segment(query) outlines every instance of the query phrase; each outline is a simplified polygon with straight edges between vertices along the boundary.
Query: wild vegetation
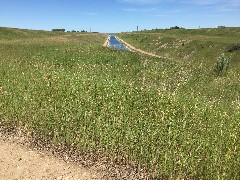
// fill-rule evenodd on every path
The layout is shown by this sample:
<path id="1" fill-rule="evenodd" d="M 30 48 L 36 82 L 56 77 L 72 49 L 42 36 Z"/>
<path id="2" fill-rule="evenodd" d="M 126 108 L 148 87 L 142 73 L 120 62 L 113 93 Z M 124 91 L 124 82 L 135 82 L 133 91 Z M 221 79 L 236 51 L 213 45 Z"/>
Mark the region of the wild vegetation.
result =
<path id="1" fill-rule="evenodd" d="M 221 54 L 232 45 L 236 43 L 236 38 L 228 38 L 222 37 L 221 29 L 208 32 L 198 32 L 185 30 L 161 32 L 126 34 L 119 35 L 127 41 L 144 50 L 152 50 L 156 53 L 168 55 L 172 59 L 161 59 L 145 56 L 135 53 L 110 49 L 102 46 L 106 38 L 105 35 L 33 31 L 12 29 L 0 28 L 0 126 L 17 126 L 25 131 L 35 133 L 41 138 L 56 144 L 63 144 L 69 147 L 74 147 L 83 152 L 90 152 L 103 157 L 107 157 L 107 161 L 111 161 L 119 165 L 133 164 L 137 167 L 145 169 L 155 178 L 227 179 L 238 179 L 240 175 L 240 114 L 239 51 L 225 53 L 225 57 L 232 55 L 232 59 L 227 70 L 217 76 L 215 71 L 216 63 Z M 235 29 L 233 36 L 238 36 L 240 31 Z"/>
<path id="2" fill-rule="evenodd" d="M 186 59 L 195 59 L 203 61 L 204 60 L 211 62 L 223 53 L 226 52 L 235 52 L 238 50 L 240 35 L 240 28 L 216 28 L 214 29 L 210 28 L 208 29 L 180 29 L 162 30 L 144 31 L 136 33 L 124 33 L 119 35 L 119 37 L 136 47 L 153 53 L 159 55 L 171 58 Z M 232 55 L 233 61 L 239 62 L 239 53 L 233 53 Z"/>

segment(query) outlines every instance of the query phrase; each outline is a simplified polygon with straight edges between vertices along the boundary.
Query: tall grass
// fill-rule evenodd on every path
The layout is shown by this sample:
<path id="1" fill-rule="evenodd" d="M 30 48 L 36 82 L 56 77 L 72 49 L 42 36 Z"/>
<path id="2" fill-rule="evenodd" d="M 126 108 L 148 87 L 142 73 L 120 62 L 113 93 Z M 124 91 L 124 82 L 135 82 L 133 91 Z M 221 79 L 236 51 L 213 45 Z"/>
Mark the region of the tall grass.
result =
<path id="1" fill-rule="evenodd" d="M 240 134 L 239 67 L 234 67 L 229 69 L 227 76 L 217 77 L 212 73 L 212 67 L 206 65 L 204 61 L 200 62 L 193 59 L 189 61 L 175 60 L 164 60 L 141 56 L 131 52 L 123 52 L 101 47 L 105 37 L 97 36 L 90 37 L 73 37 L 63 42 L 58 40 L 44 42 L 37 40 L 14 43 L 10 41 L 1 44 L 0 49 L 0 126 L 7 126 L 16 125 L 27 131 L 36 133 L 40 137 L 55 143 L 61 143 L 75 147 L 82 151 L 97 153 L 101 152 L 105 156 L 109 157 L 113 161 L 122 165 L 132 163 L 149 170 L 155 177 L 170 178 L 190 178 L 217 179 L 221 178 L 228 179 L 238 179 L 240 175 L 239 167 L 240 163 L 240 143 L 239 138 Z"/>

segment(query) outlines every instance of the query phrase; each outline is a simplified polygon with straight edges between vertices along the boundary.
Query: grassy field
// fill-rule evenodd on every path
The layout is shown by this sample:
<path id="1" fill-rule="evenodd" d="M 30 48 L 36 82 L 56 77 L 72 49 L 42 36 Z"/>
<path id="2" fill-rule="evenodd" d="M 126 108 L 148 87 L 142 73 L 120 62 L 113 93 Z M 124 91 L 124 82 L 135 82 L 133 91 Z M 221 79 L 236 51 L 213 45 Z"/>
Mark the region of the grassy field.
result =
<path id="1" fill-rule="evenodd" d="M 69 147 L 73 146 L 80 151 L 94 153 L 120 165 L 133 164 L 137 167 L 146 169 L 154 178 L 227 179 L 239 179 L 240 175 L 240 86 L 239 79 L 240 75 L 239 52 L 226 53 L 226 57 L 232 55 L 232 59 L 229 69 L 218 77 L 214 71 L 217 58 L 231 46 L 237 43 L 237 38 L 230 38 L 239 35 L 239 28 L 231 35 L 225 35 L 219 28 L 213 32 L 175 31 L 147 32 L 119 35 L 134 46 L 173 58 L 172 60 L 154 58 L 140 55 L 132 52 L 119 51 L 103 47 L 106 36 L 97 34 L 65 33 L 58 33 L 0 28 L 0 126 L 10 127 L 16 126 L 28 132 L 33 132 L 41 138 L 56 144 L 60 143 Z M 165 43 L 177 42 L 182 40 L 179 49 L 168 47 L 154 51 Z M 159 42 L 158 45 L 147 46 L 143 44 Z M 142 44 L 138 41 L 145 38 Z M 201 44 L 205 47 L 201 50 Z M 187 58 L 187 52 L 191 53 Z"/>

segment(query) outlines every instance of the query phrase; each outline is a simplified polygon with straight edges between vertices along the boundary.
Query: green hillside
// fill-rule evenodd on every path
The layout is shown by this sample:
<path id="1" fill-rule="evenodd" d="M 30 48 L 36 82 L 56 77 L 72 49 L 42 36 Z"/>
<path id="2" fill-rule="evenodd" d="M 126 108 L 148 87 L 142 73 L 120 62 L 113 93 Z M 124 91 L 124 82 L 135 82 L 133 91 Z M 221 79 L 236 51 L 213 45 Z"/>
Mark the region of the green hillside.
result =
<path id="1" fill-rule="evenodd" d="M 144 31 L 132 33 L 127 33 L 119 34 L 119 37 L 123 38 L 127 42 L 143 50 L 155 53 L 155 54 L 172 58 L 187 59 L 191 59 L 195 58 L 199 60 L 204 60 L 211 61 L 216 59 L 221 53 L 225 53 L 233 56 L 232 59 L 233 61 L 240 62 L 240 51 L 232 53 L 228 53 L 228 50 L 232 47 L 236 45 L 240 46 L 240 28 L 212 28 L 210 29 L 194 29 L 190 30 L 184 29 L 162 30 Z"/>
<path id="2" fill-rule="evenodd" d="M 38 30 L 39 31 L 28 30 L 24 30 L 16 28 L 10 28 L 0 27 L 0 40 L 15 40 L 24 39 L 37 38 L 41 38 L 46 37 L 59 35 L 64 34 L 61 32 L 53 32 Z"/>

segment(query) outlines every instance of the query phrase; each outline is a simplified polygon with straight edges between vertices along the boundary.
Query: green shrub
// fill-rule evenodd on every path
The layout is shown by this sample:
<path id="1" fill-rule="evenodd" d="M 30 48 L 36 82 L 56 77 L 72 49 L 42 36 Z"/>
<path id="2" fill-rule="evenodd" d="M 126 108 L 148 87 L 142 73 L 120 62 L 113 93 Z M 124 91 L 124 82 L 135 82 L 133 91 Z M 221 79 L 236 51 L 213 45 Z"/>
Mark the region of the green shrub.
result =
<path id="1" fill-rule="evenodd" d="M 230 63 L 231 57 L 228 57 L 223 53 L 218 57 L 217 62 L 215 66 L 215 71 L 217 75 L 218 76 L 222 74 L 228 70 Z"/>

